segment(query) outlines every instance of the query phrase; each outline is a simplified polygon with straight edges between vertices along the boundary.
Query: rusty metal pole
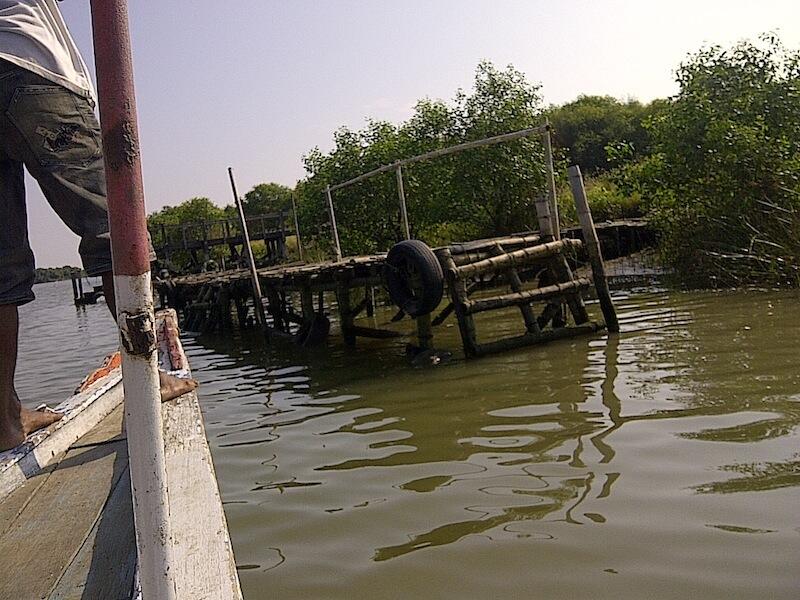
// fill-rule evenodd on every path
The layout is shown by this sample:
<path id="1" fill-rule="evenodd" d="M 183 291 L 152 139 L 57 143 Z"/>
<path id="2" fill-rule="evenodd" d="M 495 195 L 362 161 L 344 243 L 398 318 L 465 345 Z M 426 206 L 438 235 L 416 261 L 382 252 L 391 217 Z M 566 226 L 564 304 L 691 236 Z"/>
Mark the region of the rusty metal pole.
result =
<path id="1" fill-rule="evenodd" d="M 101 124 L 103 140 L 118 322 L 121 343 L 127 436 L 141 587 L 144 600 L 174 600 L 176 595 L 171 566 L 172 545 L 161 411 L 161 404 L 150 270 L 149 244 L 146 223 L 127 8 L 127 0 L 91 0 L 92 19 Z"/>

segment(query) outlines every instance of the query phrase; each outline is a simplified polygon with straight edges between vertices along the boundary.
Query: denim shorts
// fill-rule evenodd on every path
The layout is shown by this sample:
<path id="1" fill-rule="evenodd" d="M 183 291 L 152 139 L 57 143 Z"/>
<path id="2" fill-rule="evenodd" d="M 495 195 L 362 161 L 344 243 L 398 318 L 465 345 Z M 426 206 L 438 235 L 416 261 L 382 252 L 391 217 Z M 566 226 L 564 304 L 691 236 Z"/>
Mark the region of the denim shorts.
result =
<path id="1" fill-rule="evenodd" d="M 104 167 L 99 126 L 90 99 L 74 93 L 27 70 L 0 59 L 0 305 L 19 305 L 33 300 L 34 258 L 28 239 L 24 179 L 24 167 L 36 179 L 49 203 L 65 224 L 80 238 L 79 251 L 87 275 L 96 276 L 112 270 Z"/>

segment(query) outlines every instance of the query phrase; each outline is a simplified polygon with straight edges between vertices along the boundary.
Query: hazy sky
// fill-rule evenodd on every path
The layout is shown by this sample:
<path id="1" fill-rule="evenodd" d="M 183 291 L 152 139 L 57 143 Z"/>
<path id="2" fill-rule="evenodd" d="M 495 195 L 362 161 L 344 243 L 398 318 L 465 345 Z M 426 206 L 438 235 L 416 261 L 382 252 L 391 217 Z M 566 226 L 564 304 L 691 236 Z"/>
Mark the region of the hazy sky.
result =
<path id="1" fill-rule="evenodd" d="M 241 194 L 258 182 L 274 181 L 293 186 L 304 174 L 300 157 L 315 145 L 329 150 L 333 132 L 340 124 L 359 128 L 367 117 L 399 121 L 408 117 L 416 100 L 426 96 L 451 100 L 457 88 L 470 86 L 477 62 L 485 58 L 502 67 L 510 63 L 541 85 L 545 103 L 562 103 L 583 94 L 606 94 L 645 101 L 675 93 L 673 71 L 685 56 L 708 43 L 726 44 L 767 31 L 778 31 L 787 47 L 800 48 L 800 1 L 713 1 L 429 0 L 282 0 L 131 0 L 130 5 L 138 104 L 148 212 L 196 196 L 208 196 L 221 205 L 231 202 L 226 166 L 234 166 Z M 29 231 L 38 266 L 78 265 L 77 240 L 50 210 L 33 180 L 28 181 Z M 65 0 L 59 5 L 88 65 L 94 70 L 88 0 Z"/>

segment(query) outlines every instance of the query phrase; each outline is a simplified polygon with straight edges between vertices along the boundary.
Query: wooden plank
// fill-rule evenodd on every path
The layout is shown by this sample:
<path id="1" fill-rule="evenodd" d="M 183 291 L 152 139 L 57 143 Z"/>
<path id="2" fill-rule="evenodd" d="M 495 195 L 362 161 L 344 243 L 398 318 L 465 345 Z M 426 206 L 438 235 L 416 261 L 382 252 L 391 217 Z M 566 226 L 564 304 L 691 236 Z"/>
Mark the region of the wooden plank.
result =
<path id="1" fill-rule="evenodd" d="M 3 558 L 3 568 L 0 574 L 0 598 L 44 598 L 48 595 L 94 526 L 111 491 L 127 468 L 127 448 L 125 442 L 118 441 L 109 444 L 70 450 L 25 507 L 19 516 L 0 539 L 0 554 Z"/>
<path id="2" fill-rule="evenodd" d="M 121 441 L 126 439 L 124 427 L 124 403 L 119 405 L 99 424 L 74 444 L 72 448 L 82 447 L 106 443 L 113 441 Z"/>
<path id="3" fill-rule="evenodd" d="M 163 405 L 163 418 L 168 487 L 170 499 L 173 540 L 174 575 L 178 598 L 212 600 L 224 600 L 241 599 L 241 592 L 229 535 L 197 396 L 193 392 Z"/>
<path id="4" fill-rule="evenodd" d="M 50 470 L 46 470 L 31 478 L 5 498 L 0 504 L 0 537 L 7 531 L 22 512 L 37 491 L 45 482 L 50 474 Z"/>
<path id="5" fill-rule="evenodd" d="M 137 559 L 129 470 L 125 469 L 101 514 L 73 560 L 56 584 L 48 600 L 121 599 L 129 599 L 132 595 Z"/>
<path id="6" fill-rule="evenodd" d="M 48 428 L 36 432 L 29 436 L 26 443 L 14 449 L 0 453 L 0 501 L 25 482 L 51 464 L 76 441 L 92 429 L 123 401 L 120 369 L 116 369 L 93 384 L 85 391 L 70 398 L 57 406 L 55 410 L 64 414 L 64 418 Z"/>

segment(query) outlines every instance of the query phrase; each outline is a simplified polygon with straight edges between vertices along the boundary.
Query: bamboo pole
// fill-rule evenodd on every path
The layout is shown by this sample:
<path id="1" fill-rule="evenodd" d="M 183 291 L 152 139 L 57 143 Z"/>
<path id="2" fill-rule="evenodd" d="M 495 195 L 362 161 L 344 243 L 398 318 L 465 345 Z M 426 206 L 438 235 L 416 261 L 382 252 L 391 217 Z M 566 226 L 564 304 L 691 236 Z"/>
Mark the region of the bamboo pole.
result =
<path id="1" fill-rule="evenodd" d="M 562 240 L 553 241 L 536 246 L 521 249 L 497 256 L 490 257 L 473 263 L 457 267 L 456 272 L 458 277 L 463 279 L 480 273 L 493 272 L 523 266 L 532 262 L 556 255 L 563 252 L 569 248 L 579 248 L 583 243 L 579 240 L 567 238 Z"/>
<path id="2" fill-rule="evenodd" d="M 606 278 L 601 249 L 587 199 L 580 169 L 576 164 L 568 168 L 571 189 L 574 199 L 592 269 L 592 274 L 600 305 L 609 331 L 616 332 L 620 330 L 615 308 L 611 297 Z"/>
<path id="3" fill-rule="evenodd" d="M 303 248 L 299 226 L 295 196 L 293 191 L 291 198 L 293 217 L 295 228 L 295 235 L 297 243 L 298 248 L 299 258 L 302 262 L 304 259 L 303 253 Z"/>
<path id="4" fill-rule="evenodd" d="M 342 254 L 338 232 L 335 215 L 334 207 L 331 193 L 333 189 L 328 185 L 325 190 L 326 194 L 327 203 L 334 247 L 337 262 L 342 261 Z"/>
<path id="5" fill-rule="evenodd" d="M 400 208 L 400 212 L 403 229 L 406 241 L 412 238 L 411 237 L 409 223 L 407 213 L 406 200 L 404 191 L 402 169 L 401 165 L 399 163 L 396 167 L 396 172 L 397 186 Z"/>
<path id="6" fill-rule="evenodd" d="M 592 282 L 586 278 L 579 278 L 569 282 L 557 283 L 540 288 L 469 301 L 465 302 L 465 310 L 469 314 L 504 308 L 511 306 L 523 306 L 535 301 L 541 301 L 559 297 L 565 297 L 571 294 L 575 294 L 591 286 Z"/>
<path id="7" fill-rule="evenodd" d="M 263 304 L 260 284 L 250 241 L 244 210 L 236 188 L 233 170 L 229 167 L 228 172 L 235 204 L 238 212 L 242 229 L 243 248 L 248 259 L 253 292 L 254 308 L 256 320 L 263 329 L 266 325 L 266 321 Z"/>
<path id="8" fill-rule="evenodd" d="M 91 0 L 92 22 L 104 156 L 118 326 L 120 331 L 127 437 L 141 589 L 144 599 L 174 600 L 176 596 L 173 564 L 172 537 L 169 509 L 157 350 L 151 281 L 149 248 L 142 177 L 127 5 L 127 0 Z"/>
<path id="9" fill-rule="evenodd" d="M 545 124 L 546 130 L 543 137 L 545 152 L 545 160 L 547 172 L 548 194 L 548 199 L 550 206 L 550 211 L 551 221 L 554 238 L 558 240 L 561 238 L 560 232 L 559 213 L 557 201 L 557 195 L 554 164 L 551 141 L 551 127 L 548 119 Z"/>

